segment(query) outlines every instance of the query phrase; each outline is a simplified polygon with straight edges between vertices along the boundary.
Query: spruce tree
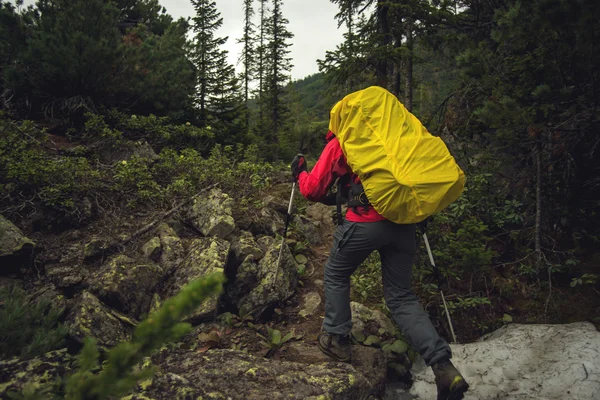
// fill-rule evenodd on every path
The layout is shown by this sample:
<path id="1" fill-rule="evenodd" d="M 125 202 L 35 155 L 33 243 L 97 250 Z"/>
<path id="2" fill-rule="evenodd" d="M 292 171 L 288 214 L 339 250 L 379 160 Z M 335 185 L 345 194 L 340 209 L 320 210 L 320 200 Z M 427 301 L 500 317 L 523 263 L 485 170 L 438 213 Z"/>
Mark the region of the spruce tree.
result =
<path id="1" fill-rule="evenodd" d="M 264 132 L 268 131 L 268 124 L 266 120 L 266 113 L 267 107 L 265 95 L 266 91 L 266 80 L 268 64 L 267 59 L 267 45 L 268 43 L 267 28 L 269 17 L 268 0 L 260 0 L 259 17 L 260 21 L 257 48 L 256 71 L 256 75 L 258 82 L 258 86 L 255 93 L 255 98 L 257 98 L 258 106 L 258 117 L 255 126 L 255 135 L 258 137 L 264 137 Z"/>
<path id="2" fill-rule="evenodd" d="M 233 68 L 227 62 L 226 53 L 220 48 L 227 42 L 227 37 L 216 37 L 215 33 L 221 26 L 223 21 L 216 7 L 215 1 L 207 0 L 191 0 L 197 14 L 193 19 L 193 31 L 195 35 L 193 40 L 191 57 L 196 67 L 197 83 L 195 101 L 198 114 L 198 121 L 201 126 L 206 126 L 213 121 L 223 112 L 222 104 L 216 103 L 218 98 L 221 102 L 225 96 L 231 101 L 236 95 L 237 85 Z"/>
<path id="3" fill-rule="evenodd" d="M 267 56 L 268 66 L 266 80 L 266 96 L 270 109 L 270 128 L 266 137 L 269 143 L 276 145 L 279 141 L 279 135 L 282 129 L 285 118 L 289 110 L 284 101 L 285 87 L 289 82 L 292 65 L 288 49 L 292 44 L 288 41 L 294 37 L 292 33 L 288 31 L 286 25 L 290 22 L 283 16 L 282 9 L 283 0 L 273 0 L 273 11 L 266 28 L 269 39 L 267 51 Z M 275 147 L 274 159 L 278 156 L 277 148 Z"/>
<path id="4" fill-rule="evenodd" d="M 237 41 L 243 45 L 242 52 L 238 61 L 244 66 L 241 77 L 243 87 L 244 113 L 244 129 L 247 134 L 250 124 L 250 112 L 248 103 L 250 95 L 250 86 L 256 74 L 256 58 L 255 54 L 256 46 L 256 33 L 255 24 L 251 21 L 254 16 L 253 0 L 244 0 L 243 8 L 244 12 L 244 25 L 243 36 Z"/>

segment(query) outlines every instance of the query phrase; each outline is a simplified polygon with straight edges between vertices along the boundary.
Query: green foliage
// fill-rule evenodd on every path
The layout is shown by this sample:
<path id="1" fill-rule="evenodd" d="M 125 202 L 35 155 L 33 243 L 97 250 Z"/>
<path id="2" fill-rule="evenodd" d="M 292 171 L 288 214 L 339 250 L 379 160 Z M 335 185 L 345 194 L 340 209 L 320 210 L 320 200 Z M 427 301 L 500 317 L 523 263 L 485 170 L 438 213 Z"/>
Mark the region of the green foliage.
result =
<path id="1" fill-rule="evenodd" d="M 87 339 L 79 357 L 79 368 L 67 381 L 65 398 L 70 400 L 87 399 L 107 399 L 115 396 L 124 395 L 132 389 L 136 382 L 152 374 L 152 368 L 145 366 L 141 369 L 134 369 L 146 357 L 166 343 L 176 340 L 192 329 L 189 324 L 179 322 L 187 315 L 199 306 L 207 297 L 220 292 L 225 279 L 219 272 L 194 281 L 186 286 L 174 297 L 166 301 L 159 310 L 153 313 L 136 327 L 131 341 L 120 343 L 108 352 L 106 361 L 100 366 L 100 354 L 94 340 Z"/>
<path id="2" fill-rule="evenodd" d="M 291 340 L 296 339 L 297 336 L 293 330 L 284 336 L 283 336 L 282 332 L 269 326 L 266 326 L 267 331 L 267 335 L 265 336 L 257 332 L 257 336 L 263 340 L 263 344 L 270 349 L 275 350 L 279 349 L 286 343 Z"/>
<path id="3" fill-rule="evenodd" d="M 446 232 L 441 239 L 442 242 L 434 252 L 435 259 L 440 261 L 441 265 L 444 265 L 450 268 L 454 267 L 461 271 L 471 272 L 475 271 L 479 268 L 489 265 L 495 253 L 487 247 L 491 239 L 486 234 L 488 227 L 476 218 L 468 218 L 463 221 L 459 229 L 454 232 Z"/>
<path id="4" fill-rule="evenodd" d="M 588 285 L 593 285 L 597 283 L 599 279 L 599 274 L 586 273 L 581 276 L 582 277 L 577 278 L 573 278 L 570 284 L 571 287 L 574 287 Z"/>
<path id="5" fill-rule="evenodd" d="M 31 193 L 46 206 L 61 210 L 68 214 L 75 214 L 79 212 L 75 200 L 83 198 L 91 191 L 98 188 L 100 173 L 90 165 L 88 159 L 79 156 L 57 158 L 52 156 L 40 146 L 46 139 L 45 132 L 37 130 L 31 121 L 24 121 L 19 124 L 0 118 L 0 128 L 6 133 L 0 139 L 0 182 L 4 184 L 10 184 L 14 192 L 24 192 L 30 195 Z"/>
<path id="6" fill-rule="evenodd" d="M 361 265 L 355 273 L 351 276 L 352 292 L 357 296 L 357 300 L 363 303 L 370 299 L 381 299 L 382 295 L 381 282 L 381 261 L 377 252 L 373 252 Z"/>
<path id="7" fill-rule="evenodd" d="M 448 300 L 447 305 L 450 312 L 457 310 L 468 310 L 472 308 L 476 308 L 482 305 L 491 305 L 490 299 L 486 297 L 467 297 L 465 298 L 459 297 L 454 300 Z"/>
<path id="8" fill-rule="evenodd" d="M 0 289 L 0 358 L 4 359 L 17 356 L 23 359 L 29 359 L 59 348 L 64 345 L 69 328 L 59 321 L 65 309 L 56 308 L 50 301 L 43 299 L 30 299 L 23 290 L 14 287 L 10 289 Z"/>
<path id="9" fill-rule="evenodd" d="M 132 112 L 147 113 L 153 112 L 180 118 L 191 105 L 190 98 L 194 90 L 194 71 L 186 56 L 187 43 L 186 36 L 188 26 L 184 20 L 174 22 L 170 16 L 163 14 L 157 0 L 123 0 L 106 2 L 102 0 L 63 0 L 51 1 L 43 0 L 19 13 L 2 3 L 0 7 L 4 19 L 16 31 L 12 34 L 0 33 L 7 42 L 0 50 L 6 56 L 0 64 L 2 86 L 6 88 L 2 93 L 5 106 L 17 111 L 42 112 L 51 117 L 64 115 L 77 117 L 99 106 L 126 108 Z"/>

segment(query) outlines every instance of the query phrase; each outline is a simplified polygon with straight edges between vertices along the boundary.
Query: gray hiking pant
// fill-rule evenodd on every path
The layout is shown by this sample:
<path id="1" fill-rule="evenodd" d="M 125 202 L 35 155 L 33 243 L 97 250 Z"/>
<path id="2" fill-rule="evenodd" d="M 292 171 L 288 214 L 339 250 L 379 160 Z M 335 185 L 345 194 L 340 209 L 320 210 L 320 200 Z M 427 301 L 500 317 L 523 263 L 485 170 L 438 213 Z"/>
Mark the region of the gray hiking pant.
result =
<path id="1" fill-rule="evenodd" d="M 350 277 L 360 264 L 375 250 L 380 252 L 385 300 L 395 322 L 399 327 L 411 346 L 420 353 L 428 365 L 434 364 L 442 359 L 451 357 L 451 350 L 447 343 L 438 335 L 429 318 L 411 289 L 411 278 L 413 262 L 416 250 L 415 225 L 400 225 L 386 220 L 377 222 L 361 223 L 346 221 L 335 232 L 333 245 L 325 269 L 324 277 L 325 295 L 325 315 L 323 325 L 324 330 L 329 333 L 343 335 L 350 333 L 352 326 L 350 303 Z"/>

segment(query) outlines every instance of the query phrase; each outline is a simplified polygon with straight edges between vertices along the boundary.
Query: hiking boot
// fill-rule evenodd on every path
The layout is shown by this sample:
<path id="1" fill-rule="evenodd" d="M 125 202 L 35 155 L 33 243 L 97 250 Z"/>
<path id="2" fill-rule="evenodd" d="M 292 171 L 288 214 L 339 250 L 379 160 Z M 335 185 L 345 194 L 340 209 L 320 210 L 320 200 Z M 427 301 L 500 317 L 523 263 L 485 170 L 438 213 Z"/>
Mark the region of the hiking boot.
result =
<path id="1" fill-rule="evenodd" d="M 469 386 L 463 377 L 450 361 L 451 360 L 443 360 L 431 366 L 435 376 L 435 380 L 438 391 L 438 395 L 437 400 L 458 400 L 463 399 L 463 394 L 468 390 Z"/>
<path id="2" fill-rule="evenodd" d="M 350 362 L 351 358 L 351 354 L 350 335 L 343 335 L 331 334 L 324 332 L 318 335 L 318 346 L 323 353 L 340 362 Z"/>

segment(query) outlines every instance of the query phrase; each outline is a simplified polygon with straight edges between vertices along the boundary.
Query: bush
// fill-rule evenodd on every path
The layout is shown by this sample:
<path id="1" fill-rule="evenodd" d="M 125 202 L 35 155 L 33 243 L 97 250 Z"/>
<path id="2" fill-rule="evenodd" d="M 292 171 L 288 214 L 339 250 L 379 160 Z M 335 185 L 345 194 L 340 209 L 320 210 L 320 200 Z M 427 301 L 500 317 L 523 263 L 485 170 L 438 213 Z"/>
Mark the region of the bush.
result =
<path id="1" fill-rule="evenodd" d="M 31 301 L 20 288 L 0 289 L 0 359 L 17 356 L 23 359 L 29 359 L 59 348 L 64 345 L 65 339 L 68 332 L 68 327 L 58 321 L 65 310 L 56 308 L 47 300 L 41 299 L 37 301 Z"/>

